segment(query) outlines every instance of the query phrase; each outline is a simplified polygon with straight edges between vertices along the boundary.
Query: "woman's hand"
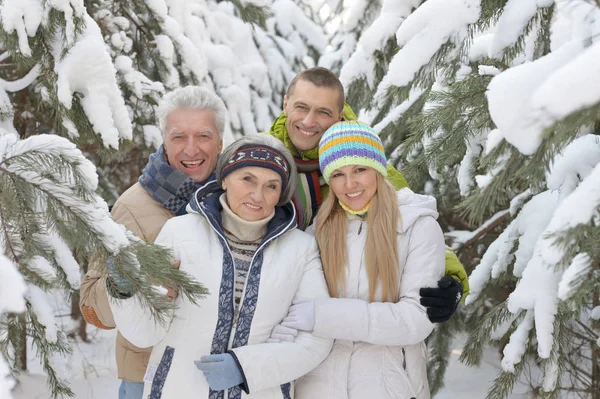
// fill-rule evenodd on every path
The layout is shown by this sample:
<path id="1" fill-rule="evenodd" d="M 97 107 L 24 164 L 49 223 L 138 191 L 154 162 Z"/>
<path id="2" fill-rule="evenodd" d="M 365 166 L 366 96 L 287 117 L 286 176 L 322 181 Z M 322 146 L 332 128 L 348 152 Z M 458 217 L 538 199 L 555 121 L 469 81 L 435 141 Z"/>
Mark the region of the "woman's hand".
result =
<path id="1" fill-rule="evenodd" d="M 295 338 L 298 334 L 298 330 L 292 328 L 286 327 L 280 324 L 277 324 L 272 331 L 270 338 L 268 338 L 266 342 L 269 343 L 292 342 L 294 342 Z"/>
<path id="2" fill-rule="evenodd" d="M 193 361 L 197 368 L 202 371 L 211 389 L 217 391 L 225 390 L 243 383 L 244 379 L 243 375 L 236 361 L 230 353 L 203 356 L 200 360 Z"/>
<path id="3" fill-rule="evenodd" d="M 310 332 L 314 331 L 315 319 L 315 304 L 314 300 L 306 298 L 298 298 L 294 300 L 293 304 L 290 308 L 288 314 L 281 324 L 282 326 L 298 330 Z"/>

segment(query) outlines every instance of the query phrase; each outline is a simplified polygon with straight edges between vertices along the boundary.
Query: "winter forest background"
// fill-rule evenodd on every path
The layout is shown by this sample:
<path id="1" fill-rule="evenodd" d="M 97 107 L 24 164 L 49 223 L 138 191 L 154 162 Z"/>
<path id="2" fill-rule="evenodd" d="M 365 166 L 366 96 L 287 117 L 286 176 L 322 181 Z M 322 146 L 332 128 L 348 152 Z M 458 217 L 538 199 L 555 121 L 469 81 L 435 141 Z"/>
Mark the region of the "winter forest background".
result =
<path id="1" fill-rule="evenodd" d="M 430 351 L 430 382 L 433 392 L 452 382 L 445 379 L 453 337 L 466 336 L 460 359 L 464 365 L 479 367 L 489 348 L 500 354 L 500 370 L 484 390 L 489 398 L 508 397 L 518 381 L 527 380 L 529 397 L 600 397 L 600 0 L 0 0 L 0 398 L 13 398 L 12 387 L 34 369 L 46 376 L 48 397 L 72 396 L 73 355 L 84 342 L 93 345 L 99 331 L 84 324 L 78 311 L 78 288 L 91 252 L 119 257 L 142 287 L 148 305 L 160 316 L 166 308 L 149 282 L 158 276 L 179 279 L 192 296 L 197 288 L 176 271 L 160 269 L 160 251 L 135 239 L 111 220 L 106 207 L 136 181 L 150 153 L 162 143 L 153 111 L 163 93 L 186 84 L 199 84 L 213 89 L 225 101 L 229 112 L 226 142 L 247 133 L 267 130 L 281 110 L 283 93 L 295 72 L 319 64 L 337 72 L 360 119 L 373 125 L 383 139 L 391 162 L 400 168 L 414 190 L 437 197 L 441 224 L 470 276 L 471 292 L 450 322 L 438 325 L 428 344 Z"/>

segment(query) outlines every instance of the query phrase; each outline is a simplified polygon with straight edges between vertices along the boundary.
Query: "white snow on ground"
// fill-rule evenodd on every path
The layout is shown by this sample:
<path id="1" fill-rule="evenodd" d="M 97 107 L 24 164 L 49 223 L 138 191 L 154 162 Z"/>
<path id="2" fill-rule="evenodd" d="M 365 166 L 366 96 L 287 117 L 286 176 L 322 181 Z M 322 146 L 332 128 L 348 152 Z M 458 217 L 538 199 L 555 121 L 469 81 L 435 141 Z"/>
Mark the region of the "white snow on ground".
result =
<path id="1" fill-rule="evenodd" d="M 119 382 L 116 376 L 116 365 L 114 357 L 115 330 L 104 331 L 88 326 L 88 331 L 95 343 L 89 344 L 79 342 L 75 343 L 73 358 L 70 364 L 72 376 L 72 388 L 77 399 L 106 399 L 117 398 Z M 446 379 L 446 386 L 436 395 L 434 399 L 475 399 L 484 398 L 487 390 L 500 370 L 500 354 L 498 350 L 491 348 L 485 350 L 480 367 L 468 367 L 458 361 L 465 338 L 460 336 L 453 344 Z M 45 384 L 45 378 L 40 373 L 40 369 L 35 362 L 30 362 L 32 371 L 21 378 L 20 382 L 13 392 L 13 399 L 47 399 L 49 390 Z M 526 381 L 524 377 L 516 386 L 509 399 L 524 399 L 528 398 Z"/>

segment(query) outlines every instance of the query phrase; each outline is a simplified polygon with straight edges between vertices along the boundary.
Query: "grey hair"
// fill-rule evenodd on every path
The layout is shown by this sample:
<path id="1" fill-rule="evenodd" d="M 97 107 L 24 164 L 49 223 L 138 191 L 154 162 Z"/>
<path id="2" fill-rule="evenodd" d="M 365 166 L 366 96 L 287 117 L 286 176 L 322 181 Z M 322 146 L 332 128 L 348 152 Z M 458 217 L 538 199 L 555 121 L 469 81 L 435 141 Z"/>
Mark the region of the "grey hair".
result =
<path id="1" fill-rule="evenodd" d="M 188 109 L 197 110 L 208 109 L 213 111 L 215 122 L 218 132 L 219 138 L 223 139 L 227 110 L 222 99 L 214 93 L 207 89 L 199 86 L 184 86 L 176 89 L 166 94 L 161 100 L 156 113 L 161 131 L 164 139 L 166 122 L 169 113 L 177 109 Z"/>
<path id="2" fill-rule="evenodd" d="M 250 144 L 265 146 L 273 148 L 279 152 L 284 156 L 290 167 L 290 172 L 287 185 L 280 195 L 279 201 L 277 205 L 283 205 L 289 202 L 293 197 L 297 188 L 297 168 L 293 156 L 281 141 L 267 134 L 260 134 L 256 133 L 246 135 L 232 143 L 232 144 L 225 148 L 218 158 L 215 171 L 218 184 L 222 186 L 222 170 L 242 146 Z"/>

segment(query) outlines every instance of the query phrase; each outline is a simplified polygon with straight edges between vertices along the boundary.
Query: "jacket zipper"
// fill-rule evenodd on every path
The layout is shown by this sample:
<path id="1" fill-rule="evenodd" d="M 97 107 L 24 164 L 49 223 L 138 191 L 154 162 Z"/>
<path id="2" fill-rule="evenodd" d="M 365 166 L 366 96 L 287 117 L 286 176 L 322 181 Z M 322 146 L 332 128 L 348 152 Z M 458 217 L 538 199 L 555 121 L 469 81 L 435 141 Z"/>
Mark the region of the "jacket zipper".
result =
<path id="1" fill-rule="evenodd" d="M 256 254 L 268 243 L 277 238 L 287 231 L 294 222 L 296 217 L 296 212 L 295 207 L 292 207 L 293 211 L 293 216 L 289 224 L 278 233 L 263 243 L 257 250 L 252 257 L 248 271 L 247 276 L 249 276 L 253 265 Z M 195 198 L 196 204 L 198 208 L 202 212 L 204 216 L 209 222 L 209 224 L 215 233 L 222 239 L 225 244 L 234 264 L 234 291 L 235 289 L 235 262 L 233 259 L 233 255 L 226 238 L 215 228 L 211 222 L 209 217 L 204 211 L 198 202 L 197 198 Z M 240 308 L 245 296 L 247 283 L 248 279 L 246 278 L 244 285 L 242 294 L 240 302 Z M 237 328 L 237 320 L 232 324 L 232 328 L 229 335 L 234 334 Z M 232 302 L 234 310 L 234 317 L 235 315 L 235 292 L 232 298 Z M 231 336 L 229 341 L 231 342 Z"/>
<path id="2" fill-rule="evenodd" d="M 256 255 L 269 243 L 275 239 L 279 237 L 288 231 L 289 227 L 294 223 L 296 218 L 296 214 L 295 207 L 293 207 L 294 214 L 287 226 L 284 227 L 281 231 L 270 238 L 262 244 L 257 249 L 253 255 L 250 264 L 247 275 L 248 277 L 250 274 L 250 272 L 253 266 Z M 246 293 L 248 278 L 247 277 L 244 283 L 241 299 L 240 302 L 240 308 Z M 237 327 L 237 322 L 236 325 Z"/>

